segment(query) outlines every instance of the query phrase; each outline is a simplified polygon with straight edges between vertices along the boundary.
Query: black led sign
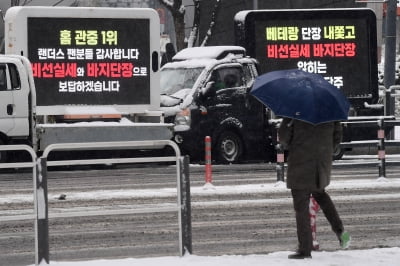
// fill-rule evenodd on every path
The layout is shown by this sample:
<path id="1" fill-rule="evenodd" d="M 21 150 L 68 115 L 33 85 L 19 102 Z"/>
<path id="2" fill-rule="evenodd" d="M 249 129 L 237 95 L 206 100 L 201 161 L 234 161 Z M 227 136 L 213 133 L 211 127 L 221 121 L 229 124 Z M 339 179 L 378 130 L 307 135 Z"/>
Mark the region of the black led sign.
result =
<path id="1" fill-rule="evenodd" d="M 31 61 L 37 92 L 37 99 L 38 105 L 46 106 L 59 105 L 113 105 L 150 104 L 150 39 L 149 20 L 138 18 L 133 19 L 121 18 L 80 18 L 30 17 L 26 20 L 28 24 L 28 57 Z"/>
<path id="2" fill-rule="evenodd" d="M 244 46 L 247 50 L 248 55 L 254 57 L 259 61 L 261 73 L 277 70 L 298 68 L 308 72 L 321 74 L 327 80 L 339 89 L 343 90 L 352 102 L 376 102 L 378 97 L 377 69 L 376 18 L 374 12 L 368 9 L 323 9 L 319 10 L 276 10 L 244 11 L 238 14 L 235 19 L 237 44 Z"/>

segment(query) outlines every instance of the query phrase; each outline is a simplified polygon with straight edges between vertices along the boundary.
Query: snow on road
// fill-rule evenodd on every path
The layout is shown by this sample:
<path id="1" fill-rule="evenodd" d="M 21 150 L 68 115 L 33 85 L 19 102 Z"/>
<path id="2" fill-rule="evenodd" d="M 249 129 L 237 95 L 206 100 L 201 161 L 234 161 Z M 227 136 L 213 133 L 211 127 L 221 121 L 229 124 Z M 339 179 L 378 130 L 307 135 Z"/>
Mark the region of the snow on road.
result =
<path id="1" fill-rule="evenodd" d="M 174 197 L 177 192 L 177 188 L 167 188 L 153 189 L 138 189 L 96 190 L 77 192 L 71 192 L 67 193 L 67 200 L 92 200 L 101 199 L 101 200 L 117 198 L 142 198 L 165 197 Z M 238 185 L 216 186 L 211 188 L 204 186 L 191 187 L 191 192 L 192 196 L 201 195 L 199 196 L 214 195 L 245 194 L 254 193 L 266 193 L 270 194 L 277 193 L 281 193 L 285 191 L 289 192 L 284 183 L 278 183 L 253 184 L 247 185 Z M 356 179 L 332 181 L 327 190 L 344 190 L 348 189 L 381 188 L 400 188 L 400 178 L 381 178 L 379 179 Z M 24 194 L 20 193 L 14 194 L 6 194 L 0 195 L 0 204 L 29 202 L 33 201 L 33 197 L 31 193 Z M 49 201 L 57 200 L 60 195 L 59 194 L 49 193 Z"/>

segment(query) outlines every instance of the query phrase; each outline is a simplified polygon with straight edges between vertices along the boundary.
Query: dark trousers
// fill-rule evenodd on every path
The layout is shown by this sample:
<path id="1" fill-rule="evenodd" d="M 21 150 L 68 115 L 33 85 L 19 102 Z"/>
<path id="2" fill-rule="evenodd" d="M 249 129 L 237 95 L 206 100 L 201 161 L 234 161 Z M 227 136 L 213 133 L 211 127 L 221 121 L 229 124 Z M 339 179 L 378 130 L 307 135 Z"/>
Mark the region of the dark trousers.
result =
<path id="1" fill-rule="evenodd" d="M 325 190 L 317 190 L 315 191 L 299 189 L 292 189 L 291 191 L 293 199 L 293 203 L 295 211 L 296 217 L 297 235 L 299 244 L 298 251 L 302 252 L 306 254 L 310 254 L 312 249 L 312 234 L 310 222 L 309 209 L 310 198 L 311 193 L 319 205 L 332 228 L 332 229 L 338 237 L 342 234 L 343 230 L 343 224 L 332 201 L 330 197 Z"/>

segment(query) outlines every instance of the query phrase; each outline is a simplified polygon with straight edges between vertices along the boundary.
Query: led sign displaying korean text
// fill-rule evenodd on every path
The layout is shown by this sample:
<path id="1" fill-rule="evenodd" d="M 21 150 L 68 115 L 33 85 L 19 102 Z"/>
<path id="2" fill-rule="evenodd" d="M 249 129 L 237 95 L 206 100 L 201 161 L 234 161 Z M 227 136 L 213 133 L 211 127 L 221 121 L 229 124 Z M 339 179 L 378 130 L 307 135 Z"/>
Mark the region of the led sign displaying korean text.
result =
<path id="1" fill-rule="evenodd" d="M 31 61 L 37 92 L 38 103 L 43 106 L 73 104 L 95 105 L 132 104 L 150 104 L 150 74 L 149 21 L 145 19 L 118 19 L 96 18 L 28 18 L 28 56 Z"/>
<path id="2" fill-rule="evenodd" d="M 357 86 L 362 94 L 369 80 L 364 78 L 365 73 L 369 73 L 368 52 L 368 46 L 361 42 L 366 39 L 367 33 L 361 19 L 347 19 L 342 21 L 318 20 L 307 21 L 299 20 L 274 21 L 273 23 L 265 23 L 262 25 L 256 25 L 256 32 L 259 34 L 256 48 L 257 58 L 264 58 L 264 60 L 260 60 L 263 68 L 266 72 L 278 69 L 284 69 L 297 68 L 309 72 L 321 74 L 326 79 L 341 90 L 344 86 L 351 86 L 353 91 Z"/>
<path id="3" fill-rule="evenodd" d="M 353 9 L 315 9 L 293 10 L 268 10 L 246 11 L 239 12 L 235 17 L 236 37 L 236 44 L 244 46 L 247 50 L 248 55 L 256 58 L 260 65 L 260 72 L 264 73 L 277 70 L 290 69 L 301 69 L 309 72 L 321 74 L 324 78 L 343 91 L 353 103 L 364 106 L 364 102 L 372 103 L 378 100 L 377 63 L 376 17 L 371 9 Z"/>

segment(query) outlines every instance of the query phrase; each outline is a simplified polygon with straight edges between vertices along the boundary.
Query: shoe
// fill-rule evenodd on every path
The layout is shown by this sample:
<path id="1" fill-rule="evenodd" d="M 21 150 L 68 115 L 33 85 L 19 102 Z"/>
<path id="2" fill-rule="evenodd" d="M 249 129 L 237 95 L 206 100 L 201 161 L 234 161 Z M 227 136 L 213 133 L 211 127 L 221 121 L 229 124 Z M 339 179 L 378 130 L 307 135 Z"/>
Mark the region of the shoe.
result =
<path id="1" fill-rule="evenodd" d="M 350 246 L 351 241 L 351 237 L 348 232 L 344 232 L 340 235 L 339 239 L 341 248 L 346 249 Z"/>
<path id="2" fill-rule="evenodd" d="M 310 259 L 312 258 L 310 253 L 305 253 L 298 251 L 297 252 L 292 254 L 288 255 L 288 259 L 305 259 L 309 258 Z"/>

